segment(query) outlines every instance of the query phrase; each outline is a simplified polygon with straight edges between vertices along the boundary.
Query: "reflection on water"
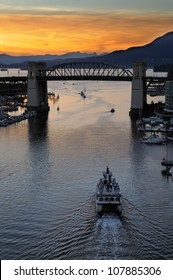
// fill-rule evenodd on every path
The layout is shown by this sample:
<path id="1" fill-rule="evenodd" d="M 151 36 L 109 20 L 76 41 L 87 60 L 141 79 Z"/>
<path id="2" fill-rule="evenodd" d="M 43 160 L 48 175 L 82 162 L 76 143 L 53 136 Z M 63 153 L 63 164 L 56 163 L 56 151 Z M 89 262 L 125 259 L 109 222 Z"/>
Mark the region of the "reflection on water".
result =
<path id="1" fill-rule="evenodd" d="M 51 109 L 49 113 L 43 117 L 35 118 L 4 128 L 0 128 L 1 140 L 0 144 L 1 154 L 0 181 L 0 198 L 1 220 L 0 237 L 1 259 L 173 259 L 173 229 L 172 222 L 173 200 L 173 182 L 171 178 L 167 179 L 161 175 L 161 160 L 165 156 L 166 146 L 148 146 L 140 144 L 140 136 L 136 129 L 136 124 L 130 120 L 128 115 L 130 104 L 130 83 L 116 82 L 84 82 L 77 83 L 68 82 L 64 83 L 60 82 L 54 85 L 55 96 L 59 95 L 61 99 L 49 99 Z M 120 186 L 123 202 L 123 214 L 122 219 L 113 214 L 106 214 L 98 218 L 95 211 L 95 187 L 106 165 L 109 165 Z M 79 92 L 86 88 L 86 99 L 81 98 Z M 114 115 L 108 112 L 111 107 L 115 108 Z M 169 147 L 169 154 L 172 154 L 172 143 Z M 59 105 L 60 110 L 56 111 Z"/>
<path id="2" fill-rule="evenodd" d="M 32 118 L 28 120 L 28 138 L 31 143 L 33 142 L 31 141 L 40 141 L 42 138 L 43 140 L 47 139 L 48 135 L 48 113 L 44 113 L 43 115 L 36 118 Z"/>

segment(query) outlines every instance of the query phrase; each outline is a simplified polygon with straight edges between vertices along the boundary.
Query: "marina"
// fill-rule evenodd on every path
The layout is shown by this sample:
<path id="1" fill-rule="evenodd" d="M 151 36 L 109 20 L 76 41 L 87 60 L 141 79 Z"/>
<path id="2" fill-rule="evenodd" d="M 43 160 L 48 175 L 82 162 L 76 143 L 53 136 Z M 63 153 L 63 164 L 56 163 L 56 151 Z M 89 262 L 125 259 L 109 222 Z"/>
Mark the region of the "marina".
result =
<path id="1" fill-rule="evenodd" d="M 153 116 L 148 118 L 143 118 L 136 121 L 137 128 L 139 132 L 151 132 L 155 133 L 164 132 L 168 132 L 172 133 L 173 131 L 172 117 L 164 119 L 156 116 Z"/>
<path id="2" fill-rule="evenodd" d="M 23 112 L 24 113 L 14 115 L 10 114 L 12 115 L 0 113 L 0 127 L 5 127 L 9 125 L 17 123 L 28 119 L 31 118 L 38 116 L 37 112 L 33 111 L 27 111 L 27 110 Z"/>

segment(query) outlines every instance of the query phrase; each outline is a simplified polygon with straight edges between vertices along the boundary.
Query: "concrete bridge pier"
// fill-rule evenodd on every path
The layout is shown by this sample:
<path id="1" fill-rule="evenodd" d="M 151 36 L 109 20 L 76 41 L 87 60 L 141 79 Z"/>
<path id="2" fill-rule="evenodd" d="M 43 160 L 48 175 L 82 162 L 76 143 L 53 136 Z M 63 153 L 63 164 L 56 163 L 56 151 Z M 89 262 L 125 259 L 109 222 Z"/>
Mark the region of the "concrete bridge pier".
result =
<path id="1" fill-rule="evenodd" d="M 144 106 L 146 103 L 146 90 L 145 92 L 146 84 L 145 80 L 146 74 L 146 64 L 142 62 L 138 62 L 133 65 L 133 78 L 132 82 L 131 101 L 131 108 L 129 114 L 132 117 L 139 117 L 142 113 Z"/>
<path id="2" fill-rule="evenodd" d="M 27 108 L 30 110 L 34 110 L 38 112 L 45 112 L 49 111 L 48 100 L 47 85 L 47 81 L 40 81 L 36 78 L 39 76 L 46 76 L 46 63 L 40 62 L 29 62 L 28 65 L 28 73 L 27 92 Z"/>

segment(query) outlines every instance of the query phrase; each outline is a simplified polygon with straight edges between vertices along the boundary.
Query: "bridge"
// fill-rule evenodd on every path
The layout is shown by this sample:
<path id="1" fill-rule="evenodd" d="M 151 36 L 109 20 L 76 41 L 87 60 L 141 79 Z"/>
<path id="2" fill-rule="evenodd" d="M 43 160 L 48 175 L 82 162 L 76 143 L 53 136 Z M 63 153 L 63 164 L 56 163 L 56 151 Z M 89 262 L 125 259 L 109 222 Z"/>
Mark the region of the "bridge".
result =
<path id="1" fill-rule="evenodd" d="M 93 81 L 91 80 L 104 81 L 133 81 L 133 73 L 130 69 L 126 69 L 122 67 L 110 64 L 101 63 L 93 62 L 85 62 L 83 63 L 75 62 L 72 63 L 64 63 L 47 69 L 43 73 L 42 71 L 35 77 L 39 81 L 43 81 L 76 80 L 88 80 Z M 13 91 L 25 92 L 27 90 L 27 86 L 28 76 L 13 76 L 11 77 L 0 77 L 0 92 Z M 164 92 L 164 88 L 166 79 L 166 77 L 158 77 L 148 76 L 143 78 L 145 85 L 145 89 L 147 93 L 154 92 L 156 91 L 160 93 Z"/>
<path id="2" fill-rule="evenodd" d="M 47 69 L 46 74 L 46 80 L 97 80 L 116 81 L 132 81 L 133 73 L 128 69 L 119 66 L 102 63 L 92 62 L 81 62 L 83 63 L 76 62 L 72 62 L 74 63 L 69 63 L 61 64 L 49 69 Z M 40 80 L 43 77 L 39 77 Z"/>
<path id="3" fill-rule="evenodd" d="M 28 67 L 28 76 L 22 77 L 23 76 L 15 77 L 0 77 L 0 91 L 2 92 L 8 88 L 12 90 L 21 91 L 27 90 L 28 100 L 28 107 L 31 108 L 47 110 L 48 109 L 47 86 L 47 81 L 74 80 L 87 80 L 94 81 L 92 80 L 103 81 L 123 81 L 132 82 L 132 94 L 131 107 L 138 110 L 143 108 L 143 106 L 146 101 L 146 94 L 156 92 L 163 93 L 165 88 L 166 77 L 158 77 L 146 76 L 146 67 L 145 63 L 137 63 L 134 65 L 133 72 L 129 69 L 122 67 L 116 65 L 96 62 L 80 62 L 64 63 L 50 68 L 46 68 L 46 64 L 41 62 L 38 63 L 34 62 L 29 62 Z"/>
<path id="4" fill-rule="evenodd" d="M 132 81 L 133 75 L 132 71 L 119 66 L 102 63 L 90 62 L 75 62 L 71 63 L 64 63 L 44 70 L 44 71 L 40 70 L 36 77 L 37 81 L 41 82 L 48 81 L 71 80 L 87 80 L 94 81 L 92 80 L 103 81 Z M 11 92 L 27 92 L 27 86 L 28 76 L 13 76 L 11 77 L 0 77 L 0 93 Z"/>

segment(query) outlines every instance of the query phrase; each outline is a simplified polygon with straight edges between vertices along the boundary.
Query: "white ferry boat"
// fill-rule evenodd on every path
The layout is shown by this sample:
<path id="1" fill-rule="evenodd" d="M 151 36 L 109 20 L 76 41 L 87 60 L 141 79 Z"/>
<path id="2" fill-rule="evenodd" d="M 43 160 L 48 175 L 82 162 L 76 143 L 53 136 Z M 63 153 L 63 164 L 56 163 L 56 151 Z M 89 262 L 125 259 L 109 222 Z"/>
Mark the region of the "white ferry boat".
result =
<path id="1" fill-rule="evenodd" d="M 119 185 L 116 181 L 108 167 L 107 166 L 106 172 L 103 172 L 103 177 L 102 177 L 97 185 L 96 190 L 96 212 L 101 215 L 104 212 L 110 211 L 114 211 L 118 213 L 117 214 L 121 215 L 122 212 L 121 197 Z"/>

